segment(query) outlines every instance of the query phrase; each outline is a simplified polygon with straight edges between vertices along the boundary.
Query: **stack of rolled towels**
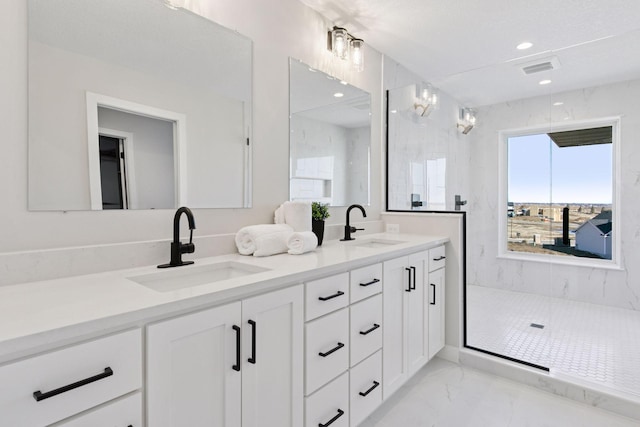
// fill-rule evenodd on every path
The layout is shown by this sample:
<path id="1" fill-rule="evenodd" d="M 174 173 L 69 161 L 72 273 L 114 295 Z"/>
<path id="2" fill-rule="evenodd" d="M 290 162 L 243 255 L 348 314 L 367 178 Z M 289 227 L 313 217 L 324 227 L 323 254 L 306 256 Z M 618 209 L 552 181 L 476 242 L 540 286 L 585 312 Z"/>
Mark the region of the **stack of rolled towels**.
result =
<path id="1" fill-rule="evenodd" d="M 274 224 L 261 224 L 244 227 L 237 232 L 235 240 L 239 253 L 243 255 L 268 256 L 287 252 L 296 255 L 312 251 L 317 247 L 317 237 L 311 230 L 311 206 L 310 202 L 291 201 L 283 203 L 274 213 Z"/>

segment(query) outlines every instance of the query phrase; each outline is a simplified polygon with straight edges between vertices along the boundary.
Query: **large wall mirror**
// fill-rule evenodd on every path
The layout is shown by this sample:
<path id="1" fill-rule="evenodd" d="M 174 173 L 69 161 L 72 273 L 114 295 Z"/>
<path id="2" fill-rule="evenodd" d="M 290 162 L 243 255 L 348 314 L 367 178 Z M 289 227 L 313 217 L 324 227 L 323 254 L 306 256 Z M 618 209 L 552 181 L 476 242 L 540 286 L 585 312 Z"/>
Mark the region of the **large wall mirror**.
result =
<path id="1" fill-rule="evenodd" d="M 194 208 L 238 208 L 251 206 L 252 61 L 252 43 L 250 39 L 184 9 L 171 9 L 158 0 L 29 0 L 29 210 L 172 209 L 184 204 Z"/>
<path id="2" fill-rule="evenodd" d="M 370 94 L 341 80 L 313 68 L 295 59 L 290 59 L 290 199 L 316 201 L 336 206 L 346 206 L 354 203 L 368 205 L 370 198 L 370 171 L 371 109 Z"/>

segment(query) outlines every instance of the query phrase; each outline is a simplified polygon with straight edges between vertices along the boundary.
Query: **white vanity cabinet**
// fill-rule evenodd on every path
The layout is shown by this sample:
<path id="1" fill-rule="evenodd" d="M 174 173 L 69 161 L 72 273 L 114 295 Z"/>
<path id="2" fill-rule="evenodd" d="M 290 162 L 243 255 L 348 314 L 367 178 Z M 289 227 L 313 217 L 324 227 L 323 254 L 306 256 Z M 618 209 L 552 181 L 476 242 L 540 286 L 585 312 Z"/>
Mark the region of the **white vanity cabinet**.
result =
<path id="1" fill-rule="evenodd" d="M 295 286 L 168 320 L 147 326 L 147 420 L 149 426 L 158 427 L 206 426 L 249 427 L 270 425 L 297 427 L 303 424 L 303 389 L 303 286 Z"/>
<path id="2" fill-rule="evenodd" d="M 370 414 L 382 401 L 382 363 L 381 359 L 382 333 L 382 264 L 378 263 L 340 274 L 305 283 L 307 315 L 308 321 L 305 326 L 305 423 L 306 427 L 329 426 L 355 426 Z"/>
<path id="3" fill-rule="evenodd" d="M 383 262 L 383 369 L 384 395 L 385 399 L 398 389 L 407 379 L 428 361 L 428 316 L 425 310 L 425 273 L 428 268 L 428 251 L 423 251 Z"/>
<path id="4" fill-rule="evenodd" d="M 142 385 L 142 341 L 140 328 L 67 347 L 47 353 L 8 364 L 0 367 L 0 426 L 47 426 L 92 408 L 102 412 L 104 421 L 109 422 L 109 426 L 118 426 L 121 421 L 128 422 L 121 427 L 140 426 L 142 408 L 139 400 L 128 404 L 129 417 L 124 417 L 106 409 L 110 401 L 140 389 Z"/>
<path id="5" fill-rule="evenodd" d="M 429 264 L 428 283 L 425 288 L 425 296 L 426 298 L 425 305 L 429 315 L 424 318 L 428 321 L 427 332 L 428 330 L 428 359 L 433 358 L 445 345 L 445 265 L 446 261 L 445 250 L 445 246 L 443 245 L 429 250 Z"/>

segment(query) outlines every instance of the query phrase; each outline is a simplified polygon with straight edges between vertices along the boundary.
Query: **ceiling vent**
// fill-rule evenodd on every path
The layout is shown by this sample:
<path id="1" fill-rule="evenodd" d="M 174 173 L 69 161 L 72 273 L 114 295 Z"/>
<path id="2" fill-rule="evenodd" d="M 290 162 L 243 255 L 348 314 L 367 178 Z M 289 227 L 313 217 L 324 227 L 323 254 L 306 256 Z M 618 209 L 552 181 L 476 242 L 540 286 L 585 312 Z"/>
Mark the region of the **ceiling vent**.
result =
<path id="1" fill-rule="evenodd" d="M 554 70 L 560 68 L 560 63 L 557 57 L 553 57 L 545 58 L 532 61 L 518 65 L 521 69 L 525 75 L 529 75 L 541 72 L 549 71 Z"/>

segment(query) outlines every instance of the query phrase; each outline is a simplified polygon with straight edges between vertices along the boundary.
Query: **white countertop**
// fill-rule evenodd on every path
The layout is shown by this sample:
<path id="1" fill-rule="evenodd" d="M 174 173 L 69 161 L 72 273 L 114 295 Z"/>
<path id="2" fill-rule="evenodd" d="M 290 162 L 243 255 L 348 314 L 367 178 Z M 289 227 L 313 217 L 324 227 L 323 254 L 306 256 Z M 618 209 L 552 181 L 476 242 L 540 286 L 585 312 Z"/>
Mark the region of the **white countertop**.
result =
<path id="1" fill-rule="evenodd" d="M 161 270 L 151 266 L 0 287 L 0 363 L 57 346 L 142 324 L 172 315 L 244 298 L 328 275 L 334 274 L 440 245 L 448 241 L 448 237 L 387 233 L 358 236 L 352 242 L 328 241 L 314 251 L 301 255 L 282 254 L 268 257 L 257 257 L 234 254 L 198 259 L 193 266 L 177 267 L 182 270 L 226 261 L 232 261 L 263 267 L 269 270 L 239 277 L 168 292 L 157 292 L 127 278 L 148 274 L 171 271 L 176 269 Z M 404 242 L 375 248 L 357 246 L 373 239 L 395 240 Z M 185 255 L 184 260 L 195 259 Z"/>

